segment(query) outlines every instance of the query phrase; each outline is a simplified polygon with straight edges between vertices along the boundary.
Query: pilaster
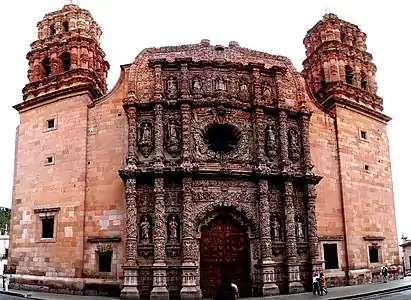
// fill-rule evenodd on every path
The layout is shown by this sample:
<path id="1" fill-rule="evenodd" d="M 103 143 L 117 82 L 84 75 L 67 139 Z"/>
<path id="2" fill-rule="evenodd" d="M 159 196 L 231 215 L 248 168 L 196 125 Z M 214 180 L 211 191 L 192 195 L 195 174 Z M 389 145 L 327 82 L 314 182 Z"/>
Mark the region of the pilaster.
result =
<path id="1" fill-rule="evenodd" d="M 193 222 L 193 205 L 191 189 L 192 183 L 192 177 L 187 177 L 183 179 L 183 202 L 182 235 L 182 254 L 183 258 L 182 265 L 182 288 L 180 292 L 181 299 L 201 299 L 201 292 L 199 284 L 199 279 L 198 275 L 199 273 L 196 253 L 198 253 L 198 244 L 195 238 L 195 230 Z"/>
<path id="2" fill-rule="evenodd" d="M 288 266 L 289 288 L 289 294 L 304 292 L 304 288 L 300 281 L 300 274 L 299 267 L 297 261 L 297 249 L 295 229 L 295 216 L 293 200 L 294 192 L 293 184 L 287 177 L 284 186 L 285 210 L 285 242 L 286 258 Z"/>
<path id="3" fill-rule="evenodd" d="M 275 282 L 274 263 L 272 259 L 272 245 L 270 229 L 270 216 L 268 198 L 268 180 L 259 180 L 259 214 L 260 224 L 259 223 L 260 230 L 260 239 L 262 263 L 262 271 L 263 275 L 262 280 L 262 290 L 263 296 L 270 296 L 279 294 L 279 289 Z"/>
<path id="4" fill-rule="evenodd" d="M 169 293 L 167 289 L 167 277 L 166 254 L 165 250 L 167 230 L 166 226 L 165 213 L 164 190 L 164 180 L 162 176 L 155 178 L 154 185 L 155 202 L 154 207 L 154 237 L 153 235 L 154 248 L 153 281 L 153 288 L 150 295 L 150 299 L 169 299 Z"/>
<path id="5" fill-rule="evenodd" d="M 317 223 L 316 216 L 316 207 L 315 203 L 317 195 L 316 190 L 315 184 L 311 183 L 308 183 L 307 188 L 307 212 L 308 218 L 307 222 L 308 228 L 308 247 L 309 260 L 312 267 L 312 272 L 317 272 L 321 271 L 322 267 L 322 262 L 320 261 L 318 245 Z"/>
<path id="6" fill-rule="evenodd" d="M 288 137 L 287 132 L 288 128 L 287 121 L 287 114 L 285 110 L 280 110 L 279 113 L 278 123 L 279 127 L 280 150 L 280 154 L 282 171 L 286 172 L 289 165 L 288 150 Z"/>
<path id="7" fill-rule="evenodd" d="M 163 161 L 164 138 L 163 121 L 163 105 L 159 103 L 156 103 L 154 109 L 154 118 L 155 126 L 154 124 L 155 129 L 154 136 L 154 144 L 155 168 L 157 171 L 161 171 L 163 166 L 164 166 Z"/>
<path id="8" fill-rule="evenodd" d="M 300 125 L 301 123 L 301 131 L 302 137 L 303 151 L 304 165 L 306 172 L 310 172 L 313 167 L 311 157 L 310 144 L 309 135 L 310 119 L 310 115 L 304 114 L 301 118 Z"/>
<path id="9" fill-rule="evenodd" d="M 137 160 L 136 156 L 137 150 L 137 133 L 136 112 L 136 107 L 128 107 L 127 109 L 126 107 L 126 112 L 128 120 L 128 140 L 127 157 L 126 161 L 127 165 L 126 167 L 128 168 L 132 167 L 135 167 Z"/>

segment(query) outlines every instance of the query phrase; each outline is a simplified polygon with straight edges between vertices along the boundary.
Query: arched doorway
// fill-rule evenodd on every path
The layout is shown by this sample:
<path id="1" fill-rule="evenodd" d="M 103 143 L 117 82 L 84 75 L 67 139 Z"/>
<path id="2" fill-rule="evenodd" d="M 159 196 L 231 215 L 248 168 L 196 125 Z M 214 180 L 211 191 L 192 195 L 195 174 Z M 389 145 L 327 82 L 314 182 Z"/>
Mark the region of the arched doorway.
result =
<path id="1" fill-rule="evenodd" d="M 229 214 L 225 213 L 221 213 L 212 220 L 208 225 L 203 227 L 201 236 L 200 251 L 201 256 L 200 261 L 200 285 L 202 292 L 204 298 L 214 297 L 220 284 L 221 279 L 225 277 L 235 283 L 239 288 L 240 297 L 247 297 L 251 296 L 252 284 L 250 270 L 250 242 L 245 228 Z"/>

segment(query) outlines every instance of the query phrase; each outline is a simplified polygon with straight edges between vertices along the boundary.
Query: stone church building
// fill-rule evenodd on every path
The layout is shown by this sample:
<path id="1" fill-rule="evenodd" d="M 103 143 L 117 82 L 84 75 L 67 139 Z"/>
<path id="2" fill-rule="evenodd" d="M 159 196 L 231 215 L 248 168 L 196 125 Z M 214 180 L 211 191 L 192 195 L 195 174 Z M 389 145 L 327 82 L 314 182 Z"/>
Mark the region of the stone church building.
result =
<path id="1" fill-rule="evenodd" d="M 299 73 L 288 58 L 241 47 L 236 41 L 227 46 L 212 45 L 208 39 L 196 44 L 148 48 L 139 53 L 131 64 L 122 65 L 120 78 L 112 90 L 107 92 L 106 79 L 109 66 L 99 42 L 102 31 L 88 10 L 70 4 L 45 16 L 38 24 L 38 39 L 31 44 L 27 84 L 23 90 L 23 101 L 13 107 L 20 113 L 20 123 L 17 130 L 9 270 L 13 275 L 13 287 L 80 294 L 112 294 L 133 299 L 194 299 L 213 296 L 222 278 L 227 278 L 238 284 L 241 297 L 296 293 L 310 289 L 312 272 L 324 270 L 330 285 L 360 284 L 370 282 L 383 263 L 388 265 L 393 278 L 397 278 L 399 261 L 387 129 L 388 116 L 383 114 L 383 99 L 377 95 L 376 68 L 366 46 L 366 34 L 354 25 L 328 13 L 308 31 L 303 41 L 306 49 L 303 71 Z"/>

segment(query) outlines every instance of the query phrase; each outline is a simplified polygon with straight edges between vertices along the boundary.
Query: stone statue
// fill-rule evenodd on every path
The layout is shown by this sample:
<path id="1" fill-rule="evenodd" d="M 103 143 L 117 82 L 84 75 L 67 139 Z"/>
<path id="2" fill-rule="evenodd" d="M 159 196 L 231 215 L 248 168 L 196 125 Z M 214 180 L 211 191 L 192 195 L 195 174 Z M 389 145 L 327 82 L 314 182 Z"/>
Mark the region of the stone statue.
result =
<path id="1" fill-rule="evenodd" d="M 176 140 L 178 139 L 176 127 L 175 121 L 171 121 L 168 127 L 169 131 L 169 139 L 172 140 Z"/>
<path id="2" fill-rule="evenodd" d="M 297 220 L 296 223 L 296 236 L 298 240 L 304 240 L 304 236 L 303 223 L 299 220 Z"/>
<path id="3" fill-rule="evenodd" d="M 173 214 L 172 218 L 169 223 L 170 239 L 175 240 L 179 239 L 178 238 L 178 225 L 179 225 L 177 221 L 176 222 L 176 218 Z"/>
<path id="4" fill-rule="evenodd" d="M 275 131 L 273 127 L 273 125 L 269 125 L 266 130 L 266 149 L 267 157 L 271 160 L 272 160 L 276 157 L 278 148 Z"/>
<path id="5" fill-rule="evenodd" d="M 226 88 L 225 84 L 223 80 L 219 78 L 217 78 L 216 81 L 216 90 L 218 91 L 222 91 L 226 90 Z"/>
<path id="6" fill-rule="evenodd" d="M 276 142 L 275 133 L 272 125 L 269 125 L 267 129 L 267 142 L 269 143 Z"/>
<path id="7" fill-rule="evenodd" d="M 141 138 L 140 143 L 144 145 L 149 145 L 151 142 L 151 129 L 148 125 L 147 123 L 144 123 L 142 130 Z"/>
<path id="8" fill-rule="evenodd" d="M 144 218 L 140 225 L 141 231 L 141 236 L 142 240 L 149 240 L 150 238 L 151 225 L 150 224 L 147 219 L 147 217 L 144 217 Z"/>
<path id="9" fill-rule="evenodd" d="M 276 216 L 273 221 L 273 228 L 274 238 L 275 240 L 279 240 L 281 239 L 280 234 L 280 224 Z"/>
<path id="10" fill-rule="evenodd" d="M 272 97 L 271 94 L 271 90 L 270 86 L 266 83 L 264 83 L 262 87 L 262 96 L 266 103 L 270 102 L 272 100 L 271 97 Z"/>
<path id="11" fill-rule="evenodd" d="M 201 91 L 201 82 L 199 78 L 195 77 L 193 80 L 193 90 L 194 94 L 199 94 Z"/>
<path id="12" fill-rule="evenodd" d="M 300 158 L 300 149 L 299 136 L 298 132 L 294 129 L 291 129 L 289 132 L 289 158 L 294 162 L 298 161 Z"/>
<path id="13" fill-rule="evenodd" d="M 172 156 L 176 156 L 179 153 L 180 149 L 180 140 L 178 132 L 178 126 L 174 120 L 171 120 L 168 125 L 167 128 L 168 130 L 166 143 L 166 147 L 168 151 Z"/>
<path id="14" fill-rule="evenodd" d="M 240 85 L 239 95 L 241 100 L 243 101 L 247 101 L 248 99 L 249 94 L 248 91 L 248 87 L 246 83 L 242 82 Z"/>
<path id="15" fill-rule="evenodd" d="M 177 81 L 175 77 L 171 76 L 170 76 L 167 82 L 167 92 L 169 96 L 176 96 L 177 94 Z"/>

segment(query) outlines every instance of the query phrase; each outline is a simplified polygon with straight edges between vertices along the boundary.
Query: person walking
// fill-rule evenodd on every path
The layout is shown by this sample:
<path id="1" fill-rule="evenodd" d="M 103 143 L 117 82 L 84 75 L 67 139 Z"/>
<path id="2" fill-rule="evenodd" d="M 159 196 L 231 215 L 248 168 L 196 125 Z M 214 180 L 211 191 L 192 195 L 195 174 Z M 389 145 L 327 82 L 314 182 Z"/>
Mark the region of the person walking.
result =
<path id="1" fill-rule="evenodd" d="M 387 283 L 388 269 L 384 264 L 381 269 L 381 274 L 383 278 L 383 282 L 386 283 Z"/>
<path id="2" fill-rule="evenodd" d="M 313 276 L 312 282 L 313 288 L 313 292 L 314 296 L 316 294 L 320 295 L 319 283 L 320 279 L 318 273 L 314 273 Z"/>
<path id="3" fill-rule="evenodd" d="M 322 297 L 324 292 L 326 296 L 328 293 L 327 287 L 326 284 L 326 279 L 324 273 L 320 273 L 320 294 Z"/>

